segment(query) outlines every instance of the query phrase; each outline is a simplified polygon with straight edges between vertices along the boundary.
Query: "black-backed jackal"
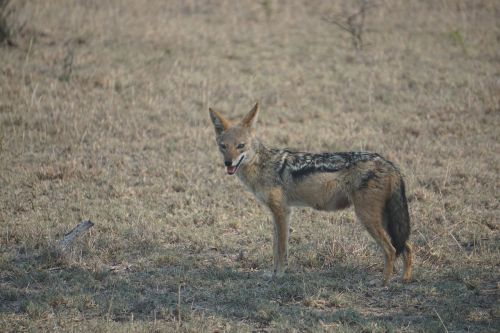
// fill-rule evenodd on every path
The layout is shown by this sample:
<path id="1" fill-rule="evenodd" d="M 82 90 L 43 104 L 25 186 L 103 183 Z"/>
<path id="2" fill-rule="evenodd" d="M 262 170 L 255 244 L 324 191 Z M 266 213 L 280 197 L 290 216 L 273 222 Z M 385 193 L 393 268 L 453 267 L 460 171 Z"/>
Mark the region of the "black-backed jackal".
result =
<path id="1" fill-rule="evenodd" d="M 215 129 L 217 143 L 224 160 L 228 175 L 236 174 L 241 180 L 272 213 L 274 221 L 274 267 L 273 276 L 280 275 L 284 272 L 288 256 L 289 219 L 292 206 L 307 206 L 320 210 L 333 211 L 353 205 L 358 218 L 383 250 L 385 257 L 385 265 L 382 284 L 386 286 L 392 274 L 395 260 L 399 253 L 403 255 L 404 263 L 403 282 L 410 282 L 412 271 L 412 249 L 408 241 L 410 233 L 410 223 L 405 191 L 405 185 L 399 170 L 394 164 L 375 153 L 363 152 L 344 152 L 315 154 L 268 147 L 256 138 L 254 129 L 259 110 L 258 103 L 241 121 L 234 123 L 224 117 L 218 112 L 210 108 L 209 113 Z"/>

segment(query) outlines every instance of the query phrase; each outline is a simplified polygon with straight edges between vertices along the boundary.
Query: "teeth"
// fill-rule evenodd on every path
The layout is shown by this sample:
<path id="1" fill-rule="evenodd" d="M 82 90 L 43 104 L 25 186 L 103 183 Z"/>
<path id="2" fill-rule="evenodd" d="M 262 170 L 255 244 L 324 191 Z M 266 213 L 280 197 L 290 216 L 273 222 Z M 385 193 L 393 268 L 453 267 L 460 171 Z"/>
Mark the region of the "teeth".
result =
<path id="1" fill-rule="evenodd" d="M 227 170 L 228 174 L 234 174 L 236 171 L 238 167 L 242 160 L 243 160 L 244 156 L 239 155 L 241 156 L 240 157 L 237 163 L 236 164 L 236 165 L 227 166 Z M 234 165 L 234 160 L 233 163 Z"/>

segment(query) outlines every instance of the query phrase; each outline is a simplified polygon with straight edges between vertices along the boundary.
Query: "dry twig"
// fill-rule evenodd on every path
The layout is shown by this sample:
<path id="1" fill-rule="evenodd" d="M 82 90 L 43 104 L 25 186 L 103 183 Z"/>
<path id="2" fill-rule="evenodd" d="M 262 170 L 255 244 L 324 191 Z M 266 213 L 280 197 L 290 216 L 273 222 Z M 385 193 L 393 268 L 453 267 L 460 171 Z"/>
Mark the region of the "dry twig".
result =
<path id="1" fill-rule="evenodd" d="M 359 0 L 359 9 L 354 14 L 350 15 L 344 20 L 339 17 L 339 14 L 332 17 L 323 17 L 324 20 L 337 26 L 351 35 L 353 46 L 356 50 L 361 50 L 363 47 L 363 36 L 366 13 L 371 8 L 375 5 L 367 0 Z"/>
<path id="2" fill-rule="evenodd" d="M 80 222 L 77 226 L 64 236 L 56 245 L 59 250 L 63 251 L 78 237 L 93 227 L 94 223 L 89 220 L 85 220 L 85 221 Z"/>

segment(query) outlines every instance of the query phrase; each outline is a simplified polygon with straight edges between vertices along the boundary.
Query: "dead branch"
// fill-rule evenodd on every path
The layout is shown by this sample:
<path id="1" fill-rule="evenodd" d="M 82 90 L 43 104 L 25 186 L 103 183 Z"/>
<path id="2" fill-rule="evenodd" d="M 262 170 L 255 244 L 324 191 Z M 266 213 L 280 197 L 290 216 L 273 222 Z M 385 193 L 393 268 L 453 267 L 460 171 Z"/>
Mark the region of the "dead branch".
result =
<path id="1" fill-rule="evenodd" d="M 337 15 L 330 17 L 323 17 L 324 20 L 335 25 L 350 34 L 354 49 L 361 50 L 363 47 L 363 36 L 366 13 L 370 8 L 376 6 L 372 3 L 367 0 L 360 0 L 359 3 L 359 7 L 358 11 L 351 15 L 349 15 L 345 21 Z"/>
<path id="2" fill-rule="evenodd" d="M 59 240 L 56 246 L 59 250 L 64 251 L 70 245 L 72 244 L 75 239 L 86 232 L 91 228 L 93 227 L 94 223 L 89 220 L 85 220 L 85 221 L 80 222 L 77 226 L 64 236 L 63 239 Z"/>

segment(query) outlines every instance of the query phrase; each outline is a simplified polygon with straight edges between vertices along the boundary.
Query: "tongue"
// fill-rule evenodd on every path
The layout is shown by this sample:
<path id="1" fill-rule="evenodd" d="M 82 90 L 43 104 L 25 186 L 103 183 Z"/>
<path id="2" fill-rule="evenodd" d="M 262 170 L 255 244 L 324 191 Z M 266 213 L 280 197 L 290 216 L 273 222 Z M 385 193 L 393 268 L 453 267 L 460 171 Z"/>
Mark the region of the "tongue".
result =
<path id="1" fill-rule="evenodd" d="M 228 166 L 227 169 L 227 173 L 231 175 L 235 173 L 237 168 L 236 166 Z"/>

